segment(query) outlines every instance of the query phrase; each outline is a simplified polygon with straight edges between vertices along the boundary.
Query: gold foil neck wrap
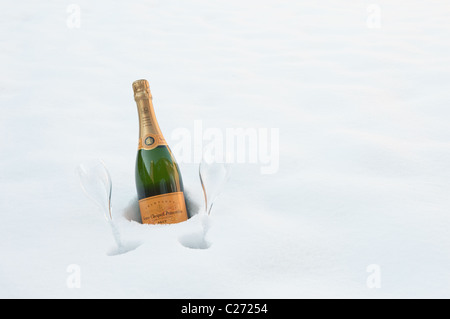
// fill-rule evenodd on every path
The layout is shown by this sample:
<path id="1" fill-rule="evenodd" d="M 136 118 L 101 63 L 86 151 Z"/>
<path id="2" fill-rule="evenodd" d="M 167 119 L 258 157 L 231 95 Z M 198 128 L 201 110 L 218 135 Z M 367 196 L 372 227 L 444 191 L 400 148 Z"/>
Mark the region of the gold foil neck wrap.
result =
<path id="1" fill-rule="evenodd" d="M 149 82 L 145 79 L 141 79 L 134 82 L 133 82 L 132 86 L 133 88 L 135 100 L 144 99 L 151 99 L 152 97 L 149 86 Z"/>
<path id="2" fill-rule="evenodd" d="M 136 80 L 132 85 L 134 93 L 134 96 L 137 106 L 139 118 L 139 143 L 138 150 L 152 150 L 162 145 L 167 145 L 159 126 L 156 118 L 153 106 L 151 93 L 150 92 L 148 80 Z"/>

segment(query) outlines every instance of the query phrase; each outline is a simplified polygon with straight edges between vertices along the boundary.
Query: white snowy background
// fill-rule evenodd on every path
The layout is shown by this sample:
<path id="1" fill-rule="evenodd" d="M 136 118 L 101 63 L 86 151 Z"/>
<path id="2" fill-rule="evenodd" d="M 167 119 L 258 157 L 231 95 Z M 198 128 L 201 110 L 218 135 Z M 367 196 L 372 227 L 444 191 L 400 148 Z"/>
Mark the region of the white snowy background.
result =
<path id="1" fill-rule="evenodd" d="M 2 1 L 0 16 L 0 298 L 418 298 L 450 297 L 450 7 L 447 1 L 290 1 L 270 0 L 248 1 L 165 0 L 109 1 Z M 231 178 L 213 209 L 209 249 L 191 249 L 181 245 L 179 238 L 198 229 L 198 218 L 170 227 L 144 226 L 129 219 L 135 211 L 134 167 L 138 133 L 137 113 L 130 83 L 141 78 L 149 79 L 159 123 L 170 145 L 172 132 L 178 128 L 192 129 L 195 120 L 202 120 L 205 128 L 280 128 L 280 167 L 276 174 L 262 175 L 258 164 L 234 164 Z M 101 213 L 83 193 L 75 169 L 80 162 L 95 158 L 103 159 L 113 179 L 113 213 L 124 240 L 137 248 L 119 256 L 112 254 L 116 243 Z M 202 206 L 202 193 L 195 163 L 181 163 L 186 189 L 196 204 Z M 379 286 L 370 288 L 371 264 L 378 269 Z M 70 286 L 73 267 L 79 271 L 80 287 Z M 71 19 L 73 4 L 80 9 L 79 28 Z"/>

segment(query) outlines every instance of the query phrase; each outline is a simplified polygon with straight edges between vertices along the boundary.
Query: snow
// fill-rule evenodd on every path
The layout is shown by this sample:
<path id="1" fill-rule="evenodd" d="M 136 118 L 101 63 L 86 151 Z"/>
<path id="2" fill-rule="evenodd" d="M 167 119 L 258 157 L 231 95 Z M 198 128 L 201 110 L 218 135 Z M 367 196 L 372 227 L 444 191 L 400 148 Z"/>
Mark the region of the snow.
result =
<path id="1" fill-rule="evenodd" d="M 450 75 L 450 7 L 444 1 L 356 1 L 188 1 L 160 0 L 124 2 L 86 1 L 69 2 L 44 0 L 3 3 L 0 15 L 0 298 L 424 298 L 450 298 L 450 183 L 448 165 L 450 161 L 449 93 Z M 196 121 L 202 121 L 203 127 L 224 131 L 228 128 L 280 129 L 279 168 L 275 174 L 262 174 L 260 164 L 234 163 L 230 180 L 212 209 L 206 241 L 202 243 L 200 215 L 171 227 L 143 225 L 136 222 L 137 211 L 134 176 L 138 129 L 136 108 L 130 83 L 141 78 L 149 79 L 159 123 L 169 144 L 177 144 L 171 133 L 185 128 L 192 132 Z M 82 191 L 75 171 L 79 162 L 101 157 L 113 178 L 113 215 L 126 251 L 119 254 L 109 224 Z M 193 211 L 202 211 L 203 195 L 198 176 L 198 163 L 180 163 Z M 79 270 L 79 286 L 69 284 Z M 369 285 L 375 274 L 379 280 L 377 288 Z M 74 12 L 80 10 L 79 29 Z"/>

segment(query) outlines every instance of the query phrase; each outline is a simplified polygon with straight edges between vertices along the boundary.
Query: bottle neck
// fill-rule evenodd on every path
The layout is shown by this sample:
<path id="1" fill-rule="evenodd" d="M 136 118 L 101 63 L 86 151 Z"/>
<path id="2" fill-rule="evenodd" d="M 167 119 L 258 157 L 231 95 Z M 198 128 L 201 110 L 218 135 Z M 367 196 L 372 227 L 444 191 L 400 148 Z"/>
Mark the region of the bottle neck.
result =
<path id="1" fill-rule="evenodd" d="M 159 126 L 156 117 L 151 97 L 147 98 L 136 98 L 136 102 L 138 110 L 139 120 L 139 149 L 151 150 L 161 145 L 167 145 Z"/>

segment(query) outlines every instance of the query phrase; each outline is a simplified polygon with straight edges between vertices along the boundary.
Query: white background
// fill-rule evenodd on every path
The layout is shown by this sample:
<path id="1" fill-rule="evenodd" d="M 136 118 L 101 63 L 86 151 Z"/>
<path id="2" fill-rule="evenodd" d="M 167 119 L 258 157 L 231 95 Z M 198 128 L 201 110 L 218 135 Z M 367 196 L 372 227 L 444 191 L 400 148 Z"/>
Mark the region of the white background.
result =
<path id="1" fill-rule="evenodd" d="M 69 1 L 3 1 L 0 20 L 0 297 L 15 298 L 135 298 L 349 298 L 450 297 L 450 146 L 449 107 L 450 89 L 450 7 L 446 1 L 203 1 L 77 1 L 81 25 L 73 27 Z M 135 211 L 134 165 L 138 134 L 137 112 L 130 83 L 141 78 L 149 79 L 159 123 L 170 144 L 172 131 L 182 127 L 192 130 L 195 120 L 201 120 L 206 128 L 280 128 L 280 168 L 275 175 L 262 175 L 257 164 L 234 164 L 232 176 L 212 212 L 211 247 L 201 251 L 184 247 L 178 239 L 198 228 L 197 217 L 184 224 L 161 228 L 139 224 L 126 218 Z M 102 158 L 112 175 L 114 216 L 125 241 L 140 244 L 135 250 L 111 257 L 115 245 L 111 232 L 100 211 L 83 195 L 75 169 L 79 163 L 94 158 Z M 195 163 L 181 163 L 186 189 L 200 206 L 202 195 Z M 370 264 L 380 268 L 380 288 L 367 286 Z M 79 288 L 68 285 L 72 274 L 70 264 L 79 266 Z"/>

